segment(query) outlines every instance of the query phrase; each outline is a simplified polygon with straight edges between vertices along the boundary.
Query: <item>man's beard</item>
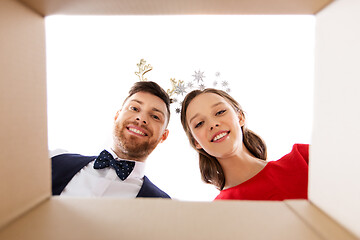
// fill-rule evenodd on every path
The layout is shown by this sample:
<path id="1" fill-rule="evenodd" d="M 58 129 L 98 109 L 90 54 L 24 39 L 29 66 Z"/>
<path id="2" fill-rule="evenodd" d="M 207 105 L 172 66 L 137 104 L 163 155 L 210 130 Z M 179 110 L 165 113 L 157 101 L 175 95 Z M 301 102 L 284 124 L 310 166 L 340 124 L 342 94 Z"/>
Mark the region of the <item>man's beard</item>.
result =
<path id="1" fill-rule="evenodd" d="M 149 137 L 153 136 L 153 133 L 145 126 L 140 126 L 133 122 L 124 122 L 122 126 L 115 125 L 113 135 L 115 147 L 120 150 L 122 154 L 129 158 L 133 160 L 144 159 L 154 150 L 158 143 L 155 139 L 151 141 L 146 141 L 139 139 L 142 137 L 133 136 L 125 133 L 125 131 L 128 131 L 126 127 L 129 123 L 140 127 L 147 130 Z"/>

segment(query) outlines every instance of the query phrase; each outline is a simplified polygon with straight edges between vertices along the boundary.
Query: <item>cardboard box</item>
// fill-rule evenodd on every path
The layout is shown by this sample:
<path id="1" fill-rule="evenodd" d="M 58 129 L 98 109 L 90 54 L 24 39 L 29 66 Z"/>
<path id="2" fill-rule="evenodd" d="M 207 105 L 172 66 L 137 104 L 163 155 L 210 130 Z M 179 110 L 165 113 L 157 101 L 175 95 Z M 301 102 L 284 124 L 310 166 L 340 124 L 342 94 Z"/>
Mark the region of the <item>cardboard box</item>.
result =
<path id="1" fill-rule="evenodd" d="M 360 239 L 359 215 L 360 189 L 359 161 L 357 151 L 357 143 L 360 135 L 359 88 L 358 78 L 360 74 L 357 64 L 360 51 L 360 33 L 358 28 L 360 4 L 350 0 L 339 0 L 331 4 L 329 0 L 293 0 L 267 1 L 263 0 L 229 1 L 213 1 L 197 0 L 145 2 L 141 0 L 125 1 L 105 0 L 100 2 L 92 0 L 0 0 L 0 126 L 1 130 L 0 185 L 1 200 L 0 207 L 0 239 L 111 239 L 115 238 L 138 239 L 148 238 L 169 239 Z M 183 202 L 159 199 L 138 199 L 134 200 L 57 198 L 51 197 L 51 182 L 50 162 L 47 155 L 45 41 L 44 17 L 52 14 L 317 14 L 317 29 L 314 130 L 310 158 L 309 201 L 260 202 L 234 201 L 205 203 Z"/>

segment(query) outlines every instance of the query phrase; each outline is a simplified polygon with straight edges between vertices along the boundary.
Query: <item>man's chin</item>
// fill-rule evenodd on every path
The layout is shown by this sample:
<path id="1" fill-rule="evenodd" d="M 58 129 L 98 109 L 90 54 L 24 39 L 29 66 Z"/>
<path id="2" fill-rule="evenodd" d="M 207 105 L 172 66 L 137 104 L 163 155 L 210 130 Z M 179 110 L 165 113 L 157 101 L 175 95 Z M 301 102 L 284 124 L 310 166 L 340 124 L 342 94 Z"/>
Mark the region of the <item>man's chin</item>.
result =
<path id="1" fill-rule="evenodd" d="M 131 134 L 130 134 L 127 136 L 129 142 L 130 141 L 141 141 L 148 142 L 149 140 L 147 136 L 139 136 Z"/>
<path id="2" fill-rule="evenodd" d="M 150 147 L 148 142 L 146 141 L 142 141 L 138 139 L 131 139 L 128 141 L 124 142 L 123 147 L 124 150 L 130 155 L 145 155 L 149 153 L 149 149 Z"/>
<path id="3" fill-rule="evenodd" d="M 120 132 L 119 136 L 116 141 L 119 145 L 120 149 L 122 149 L 122 152 L 130 157 L 135 159 L 138 158 L 145 158 L 153 151 L 157 144 L 149 140 L 149 137 L 136 136 L 128 133 Z"/>
<path id="4" fill-rule="evenodd" d="M 133 140 L 133 138 L 129 138 L 129 140 L 125 142 L 124 146 L 125 144 L 126 149 L 133 149 L 135 150 L 140 149 L 144 149 L 148 148 L 149 144 L 150 143 L 146 140 L 135 137 Z"/>
<path id="5" fill-rule="evenodd" d="M 145 149 L 140 147 L 135 147 L 137 148 L 131 147 L 127 147 L 126 150 L 126 152 L 129 158 L 132 158 L 133 160 L 147 158 L 147 157 L 150 153 L 148 148 Z"/>

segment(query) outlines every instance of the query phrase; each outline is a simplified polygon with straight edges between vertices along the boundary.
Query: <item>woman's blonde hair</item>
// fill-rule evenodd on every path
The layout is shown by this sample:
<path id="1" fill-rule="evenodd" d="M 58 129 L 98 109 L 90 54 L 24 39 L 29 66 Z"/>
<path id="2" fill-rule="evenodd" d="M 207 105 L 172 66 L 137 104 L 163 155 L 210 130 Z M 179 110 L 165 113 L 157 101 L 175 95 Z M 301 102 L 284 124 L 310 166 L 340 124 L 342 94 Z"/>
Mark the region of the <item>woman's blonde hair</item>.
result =
<path id="1" fill-rule="evenodd" d="M 182 105 L 181 114 L 181 121 L 183 128 L 186 133 L 188 138 L 191 145 L 199 154 L 199 164 L 202 180 L 206 183 L 212 184 L 216 186 L 219 190 L 223 190 L 225 183 L 225 176 L 222 168 L 220 164 L 216 158 L 210 155 L 202 149 L 197 149 L 195 145 L 195 140 L 193 136 L 186 120 L 186 113 L 188 106 L 193 99 L 197 96 L 204 93 L 213 93 L 218 95 L 222 97 L 233 107 L 236 112 L 238 112 L 245 118 L 244 112 L 241 107 L 240 104 L 227 93 L 221 90 L 210 88 L 202 90 L 195 90 L 187 94 L 183 101 Z M 265 142 L 256 134 L 250 130 L 245 125 L 241 127 L 243 135 L 243 142 L 245 146 L 249 151 L 254 156 L 263 160 L 266 160 L 267 156 L 267 151 Z"/>

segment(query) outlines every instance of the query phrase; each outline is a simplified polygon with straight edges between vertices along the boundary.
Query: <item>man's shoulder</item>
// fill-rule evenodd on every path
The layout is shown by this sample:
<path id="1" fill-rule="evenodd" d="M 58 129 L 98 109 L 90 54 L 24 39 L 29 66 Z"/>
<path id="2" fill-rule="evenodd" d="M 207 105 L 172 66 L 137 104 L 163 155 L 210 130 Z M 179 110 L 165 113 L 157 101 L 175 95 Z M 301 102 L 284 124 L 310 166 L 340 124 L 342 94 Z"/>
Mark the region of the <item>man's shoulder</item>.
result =
<path id="1" fill-rule="evenodd" d="M 67 159 L 71 158 L 76 159 L 94 159 L 98 156 L 88 156 L 75 153 L 64 153 L 62 154 L 61 154 L 51 157 L 51 159 Z"/>
<path id="2" fill-rule="evenodd" d="M 76 153 L 69 152 L 68 150 L 62 149 L 58 148 L 60 149 L 49 150 L 49 158 L 53 159 L 54 158 L 88 158 L 96 158 L 96 156 L 88 156 Z"/>
<path id="3" fill-rule="evenodd" d="M 53 169 L 58 167 L 61 166 L 74 166 L 81 167 L 81 168 L 86 165 L 92 161 L 97 157 L 95 156 L 85 156 L 80 154 L 72 153 L 63 153 L 52 157 L 51 159 L 52 161 L 52 165 Z"/>
<path id="4" fill-rule="evenodd" d="M 53 195 L 60 195 L 63 190 L 76 173 L 78 172 L 85 166 L 96 158 L 96 156 L 84 156 L 79 154 L 69 153 L 64 153 L 51 157 L 52 180 L 52 189 Z"/>

